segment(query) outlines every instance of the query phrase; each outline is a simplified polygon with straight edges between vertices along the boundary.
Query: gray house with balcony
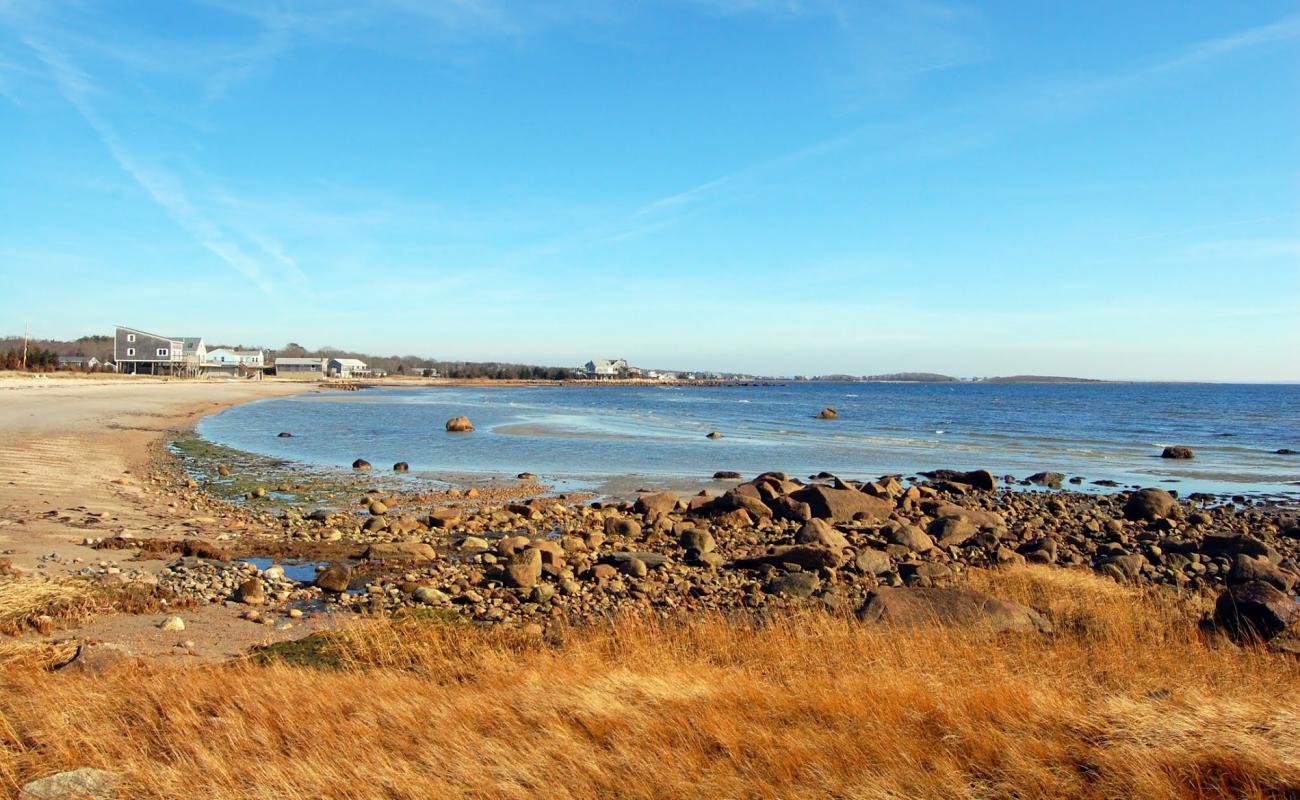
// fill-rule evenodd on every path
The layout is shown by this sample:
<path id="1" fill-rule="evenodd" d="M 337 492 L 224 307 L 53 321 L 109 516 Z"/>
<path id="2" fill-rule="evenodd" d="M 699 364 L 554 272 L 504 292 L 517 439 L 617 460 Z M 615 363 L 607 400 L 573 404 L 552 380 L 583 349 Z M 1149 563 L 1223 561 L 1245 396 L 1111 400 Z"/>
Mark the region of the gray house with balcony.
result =
<path id="1" fill-rule="evenodd" d="M 172 375 L 196 376 L 205 348 L 201 338 L 168 337 L 118 325 L 115 330 L 114 361 L 122 374 Z"/>

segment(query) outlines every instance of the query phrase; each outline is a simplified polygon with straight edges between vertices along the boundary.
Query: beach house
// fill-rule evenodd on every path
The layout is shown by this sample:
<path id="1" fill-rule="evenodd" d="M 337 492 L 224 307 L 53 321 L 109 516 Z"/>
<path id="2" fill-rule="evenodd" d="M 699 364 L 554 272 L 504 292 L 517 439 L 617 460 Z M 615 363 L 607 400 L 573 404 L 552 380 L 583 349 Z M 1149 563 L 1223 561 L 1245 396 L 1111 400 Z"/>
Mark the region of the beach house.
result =
<path id="1" fill-rule="evenodd" d="M 603 359 L 595 359 L 584 364 L 583 370 L 587 378 L 596 379 L 612 379 L 620 377 L 628 371 L 628 362 L 624 359 L 607 360 Z"/>
<path id="2" fill-rule="evenodd" d="M 277 377 L 304 380 L 319 380 L 324 378 L 327 373 L 328 359 L 320 357 L 278 357 L 273 364 Z"/>
<path id="3" fill-rule="evenodd" d="M 195 376 L 199 374 L 206 349 L 201 337 L 172 337 L 155 334 L 120 325 L 115 327 L 114 360 L 123 374 Z"/>
<path id="4" fill-rule="evenodd" d="M 216 348 L 208 351 L 203 362 L 203 374 L 220 374 L 260 378 L 266 366 L 264 352 L 260 350 L 241 350 L 229 348 Z"/>
<path id="5" fill-rule="evenodd" d="M 351 358 L 332 358 L 328 360 L 327 370 L 329 377 L 349 378 L 371 377 L 372 373 L 368 365 L 359 359 Z"/>

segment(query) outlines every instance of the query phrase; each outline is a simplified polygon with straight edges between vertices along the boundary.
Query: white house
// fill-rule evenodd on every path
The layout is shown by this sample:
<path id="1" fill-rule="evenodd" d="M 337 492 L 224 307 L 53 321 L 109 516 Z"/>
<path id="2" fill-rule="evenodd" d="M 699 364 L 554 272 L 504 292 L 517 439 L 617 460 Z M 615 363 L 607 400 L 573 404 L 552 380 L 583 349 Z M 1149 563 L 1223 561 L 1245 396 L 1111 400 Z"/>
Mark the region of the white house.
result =
<path id="1" fill-rule="evenodd" d="M 212 366 L 242 366 L 256 368 L 261 368 L 265 366 L 265 356 L 263 350 L 239 350 L 228 348 L 215 348 L 206 353 L 205 364 Z"/>
<path id="2" fill-rule="evenodd" d="M 602 379 L 619 377 L 628 370 L 628 362 L 624 359 L 607 360 L 603 359 L 595 359 L 584 364 L 583 370 L 588 378 Z"/>
<path id="3" fill-rule="evenodd" d="M 370 377 L 372 373 L 367 364 L 359 359 L 351 358 L 330 358 L 327 365 L 327 374 L 331 377 L 347 378 Z"/>

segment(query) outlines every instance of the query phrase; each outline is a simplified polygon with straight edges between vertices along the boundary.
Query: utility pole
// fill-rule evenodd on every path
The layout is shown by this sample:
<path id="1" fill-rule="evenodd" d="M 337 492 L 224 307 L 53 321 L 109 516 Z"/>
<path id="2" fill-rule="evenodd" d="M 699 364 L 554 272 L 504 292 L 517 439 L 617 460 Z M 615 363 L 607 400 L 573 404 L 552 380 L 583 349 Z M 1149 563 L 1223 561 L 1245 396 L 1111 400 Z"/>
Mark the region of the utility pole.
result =
<path id="1" fill-rule="evenodd" d="M 23 347 L 22 356 L 22 370 L 27 371 L 28 332 L 28 323 L 26 320 L 24 323 Z"/>

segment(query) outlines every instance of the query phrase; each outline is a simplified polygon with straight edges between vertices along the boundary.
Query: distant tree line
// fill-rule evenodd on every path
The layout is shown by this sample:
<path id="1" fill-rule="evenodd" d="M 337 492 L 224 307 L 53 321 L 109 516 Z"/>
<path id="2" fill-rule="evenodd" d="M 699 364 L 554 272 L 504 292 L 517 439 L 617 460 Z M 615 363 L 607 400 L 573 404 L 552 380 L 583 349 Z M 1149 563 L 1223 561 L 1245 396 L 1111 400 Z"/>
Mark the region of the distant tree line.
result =
<path id="1" fill-rule="evenodd" d="M 57 370 L 60 362 L 59 355 L 52 350 L 29 345 L 27 351 L 27 361 L 26 368 L 31 371 L 43 372 Z M 5 350 L 0 356 L 0 369 L 9 370 L 18 370 L 23 369 L 23 354 L 21 345 L 18 347 Z"/>

